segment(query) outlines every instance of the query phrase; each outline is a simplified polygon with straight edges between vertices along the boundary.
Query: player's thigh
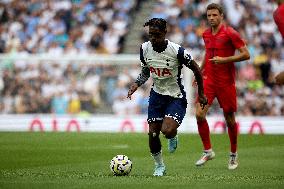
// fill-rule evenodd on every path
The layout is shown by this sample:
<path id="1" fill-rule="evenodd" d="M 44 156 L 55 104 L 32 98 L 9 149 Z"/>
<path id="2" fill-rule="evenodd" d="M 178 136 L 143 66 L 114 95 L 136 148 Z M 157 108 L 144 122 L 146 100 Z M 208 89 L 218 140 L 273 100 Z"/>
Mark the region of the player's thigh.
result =
<path id="1" fill-rule="evenodd" d="M 231 86 L 222 87 L 222 90 L 218 90 L 217 97 L 218 103 L 219 101 L 220 106 L 223 110 L 224 113 L 236 112 L 237 108 L 237 104 L 236 89 L 235 85 L 229 85 Z"/>
<path id="2" fill-rule="evenodd" d="M 164 97 L 162 95 L 158 94 L 152 90 L 151 90 L 150 94 L 148 110 L 148 116 L 147 121 L 149 124 L 153 122 L 162 122 L 163 119 L 165 115 L 165 100 L 163 99 Z"/>
<path id="3" fill-rule="evenodd" d="M 213 101 L 217 95 L 216 91 L 216 87 L 211 84 L 206 84 L 208 83 L 204 82 L 204 94 L 206 97 L 208 101 L 208 102 L 209 107 L 213 102 Z M 196 103 L 199 104 L 198 97 L 198 96 L 197 94 Z"/>
<path id="4" fill-rule="evenodd" d="M 172 98 L 169 102 L 166 108 L 165 113 L 165 118 L 163 122 L 163 128 L 169 126 L 173 126 L 178 127 L 182 122 L 186 112 L 187 104 L 187 100 L 185 99 L 176 98 Z"/>
<path id="5" fill-rule="evenodd" d="M 165 117 L 163 121 L 161 131 L 164 133 L 172 133 L 176 131 L 180 124 L 174 119 L 171 117 Z"/>

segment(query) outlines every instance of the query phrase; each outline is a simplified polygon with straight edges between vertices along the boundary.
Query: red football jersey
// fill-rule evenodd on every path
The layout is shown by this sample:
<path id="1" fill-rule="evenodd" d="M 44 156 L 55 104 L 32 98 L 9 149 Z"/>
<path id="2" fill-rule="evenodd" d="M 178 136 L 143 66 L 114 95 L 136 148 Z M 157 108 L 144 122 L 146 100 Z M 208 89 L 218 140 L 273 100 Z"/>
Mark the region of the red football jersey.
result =
<path id="1" fill-rule="evenodd" d="M 231 27 L 222 24 L 217 34 L 213 35 L 210 28 L 206 30 L 203 34 L 203 39 L 205 43 L 206 52 L 205 53 L 205 63 L 203 71 L 204 78 L 205 82 L 213 84 L 220 87 L 230 85 L 235 83 L 235 67 L 234 62 L 223 64 L 215 64 L 208 60 L 215 56 L 224 57 L 232 56 L 235 54 L 235 50 L 245 46 L 245 42 L 241 39 L 240 34 Z"/>
<path id="2" fill-rule="evenodd" d="M 276 24 L 278 27 L 279 31 L 284 39 L 284 3 L 280 5 L 275 11 L 273 15 L 274 20 Z"/>

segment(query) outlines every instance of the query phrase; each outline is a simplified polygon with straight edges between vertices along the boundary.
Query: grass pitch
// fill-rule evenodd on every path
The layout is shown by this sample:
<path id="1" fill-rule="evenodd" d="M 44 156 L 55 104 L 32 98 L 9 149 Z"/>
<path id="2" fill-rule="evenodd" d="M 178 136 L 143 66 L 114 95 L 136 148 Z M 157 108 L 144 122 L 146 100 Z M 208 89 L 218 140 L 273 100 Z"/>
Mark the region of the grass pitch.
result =
<path id="1" fill-rule="evenodd" d="M 109 134 L 87 133 L 0 133 L 0 188 L 25 188 L 30 189 L 61 188 L 89 188 L 100 189 L 119 188 L 140 189 L 153 188 L 158 189 L 207 188 L 284 188 L 284 135 L 252 135 L 239 135 L 239 166 L 234 172 L 227 169 L 229 145 L 228 135 L 212 135 L 212 142 L 217 157 L 213 160 L 208 162 L 205 166 L 197 168 L 194 164 L 201 154 L 202 150 L 201 142 L 198 135 L 179 134 L 179 147 L 174 154 L 168 154 L 166 139 L 162 138 L 164 158 L 167 168 L 167 176 L 161 177 L 153 177 L 153 162 L 149 154 L 147 134 Z M 109 162 L 116 154 L 125 154 L 133 161 L 133 169 L 129 176 L 116 177 L 111 174 L 109 167 Z"/>

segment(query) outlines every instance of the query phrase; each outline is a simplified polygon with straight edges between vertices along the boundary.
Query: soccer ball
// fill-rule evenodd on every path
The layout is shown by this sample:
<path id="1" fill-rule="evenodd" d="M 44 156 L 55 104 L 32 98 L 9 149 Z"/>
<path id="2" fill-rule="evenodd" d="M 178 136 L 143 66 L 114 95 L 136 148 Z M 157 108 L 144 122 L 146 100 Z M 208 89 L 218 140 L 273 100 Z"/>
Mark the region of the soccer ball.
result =
<path id="1" fill-rule="evenodd" d="M 114 156 L 110 162 L 110 168 L 113 174 L 113 175 L 118 176 L 123 176 L 127 175 L 131 172 L 132 166 L 132 161 L 125 155 L 116 155 L 115 158 Z"/>

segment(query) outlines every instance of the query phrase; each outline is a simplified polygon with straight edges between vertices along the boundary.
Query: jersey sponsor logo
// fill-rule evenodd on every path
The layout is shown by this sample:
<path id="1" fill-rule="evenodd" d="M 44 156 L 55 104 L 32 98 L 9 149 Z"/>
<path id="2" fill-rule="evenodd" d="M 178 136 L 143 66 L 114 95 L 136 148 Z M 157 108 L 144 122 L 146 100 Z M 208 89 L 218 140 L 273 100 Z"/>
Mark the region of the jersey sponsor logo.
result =
<path id="1" fill-rule="evenodd" d="M 160 77 L 163 76 L 161 77 L 167 76 L 171 76 L 172 74 L 170 70 L 166 68 L 155 68 L 151 66 L 150 65 L 150 69 L 149 67 L 151 73 L 156 75 Z"/>

